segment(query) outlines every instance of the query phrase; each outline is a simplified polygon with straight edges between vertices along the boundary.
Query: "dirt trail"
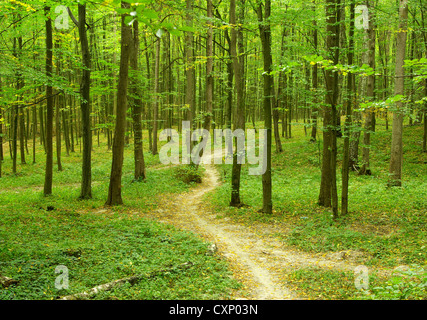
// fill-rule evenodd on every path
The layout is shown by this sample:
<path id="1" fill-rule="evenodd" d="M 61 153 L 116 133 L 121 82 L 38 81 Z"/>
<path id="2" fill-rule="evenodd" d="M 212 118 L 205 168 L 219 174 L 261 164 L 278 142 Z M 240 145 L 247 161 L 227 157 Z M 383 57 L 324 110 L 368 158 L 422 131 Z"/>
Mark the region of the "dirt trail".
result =
<path id="1" fill-rule="evenodd" d="M 217 170 L 211 165 L 205 165 L 205 175 L 202 183 L 188 192 L 166 199 L 163 205 L 153 212 L 153 216 L 158 221 L 174 225 L 179 228 L 192 231 L 207 240 L 215 244 L 215 251 L 229 261 L 235 278 L 242 282 L 246 288 L 244 295 L 233 297 L 237 299 L 245 298 L 258 300 L 269 299 L 301 299 L 296 292 L 284 286 L 285 270 L 292 271 L 299 267 L 311 265 L 320 267 L 347 270 L 353 270 L 358 265 L 351 260 L 357 256 L 357 252 L 343 252 L 326 255 L 309 254 L 285 248 L 282 243 L 273 238 L 272 234 L 280 231 L 280 227 L 271 226 L 259 224 L 251 226 L 245 226 L 226 218 L 218 219 L 215 214 L 210 211 L 209 204 L 203 203 L 203 196 L 212 191 L 220 184 Z"/>

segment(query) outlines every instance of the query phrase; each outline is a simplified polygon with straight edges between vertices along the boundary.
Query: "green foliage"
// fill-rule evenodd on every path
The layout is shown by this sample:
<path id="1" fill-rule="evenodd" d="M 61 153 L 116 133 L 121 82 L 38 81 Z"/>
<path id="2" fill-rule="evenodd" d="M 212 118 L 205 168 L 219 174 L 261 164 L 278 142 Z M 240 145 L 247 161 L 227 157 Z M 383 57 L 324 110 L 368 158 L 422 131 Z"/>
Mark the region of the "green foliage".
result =
<path id="1" fill-rule="evenodd" d="M 104 208 L 111 165 L 111 153 L 105 152 L 106 146 L 103 139 L 100 148 L 95 148 L 93 153 L 92 182 L 93 199 L 82 201 L 78 200 L 81 174 L 80 157 L 78 153 L 63 158 L 63 171 L 54 173 L 53 195 L 48 197 L 42 195 L 44 172 L 43 160 L 45 156 L 41 150 L 37 154 L 37 164 L 20 166 L 21 175 L 17 176 L 5 171 L 1 179 L 0 204 L 2 211 L 0 218 L 0 273 L 20 282 L 5 289 L 0 287 L 0 299 L 55 299 L 60 296 L 81 292 L 102 284 L 137 274 L 149 274 L 159 270 L 172 268 L 188 261 L 195 263 L 190 269 L 163 274 L 140 282 L 132 286 L 128 284 L 114 290 L 97 295 L 93 299 L 221 299 L 228 298 L 233 288 L 238 288 L 238 283 L 232 279 L 225 263 L 214 256 L 206 255 L 209 245 L 192 234 L 147 219 L 144 214 L 155 210 L 159 199 L 169 194 L 188 190 L 188 184 L 173 178 L 173 168 L 161 167 L 158 158 L 145 151 L 145 162 L 147 166 L 147 179 L 143 182 L 133 182 L 133 170 L 132 145 L 126 148 L 122 181 L 125 206 Z M 69 289 L 56 289 L 54 284 L 57 276 L 54 269 L 61 264 L 69 269 Z M 11 167 L 11 159 L 5 158 L 3 169 Z"/>
<path id="2" fill-rule="evenodd" d="M 194 165 L 181 165 L 174 168 L 174 173 L 175 177 L 181 181 L 182 181 L 187 184 L 194 183 L 201 183 L 202 181 L 202 177 L 201 168 Z"/>
<path id="3" fill-rule="evenodd" d="M 231 168 L 226 165 L 218 166 L 222 177 L 223 185 L 217 189 L 215 194 L 206 198 L 214 203 L 218 217 L 228 217 L 248 225 L 260 222 L 284 227 L 284 231 L 273 235 L 286 245 L 299 250 L 322 255 L 349 251 L 358 253 L 355 263 L 363 264 L 371 268 L 382 270 L 404 264 L 416 264 L 423 266 L 427 263 L 426 246 L 426 219 L 427 197 L 426 174 L 420 146 L 417 142 L 422 134 L 422 126 L 412 126 L 404 129 L 404 160 L 403 171 L 404 183 L 402 188 L 387 188 L 390 136 L 390 132 L 385 130 L 383 120 L 378 117 L 376 131 L 371 148 L 371 162 L 372 176 L 360 176 L 354 172 L 350 173 L 349 198 L 349 215 L 334 221 L 329 209 L 319 207 L 316 202 L 319 189 L 320 173 L 319 160 L 321 156 L 318 144 L 308 142 L 302 127 L 294 127 L 292 139 L 282 141 L 284 152 L 279 154 L 273 153 L 273 215 L 267 215 L 258 212 L 262 197 L 260 177 L 247 175 L 248 164 L 242 167 L 241 186 L 241 199 L 247 206 L 238 209 L 229 207 L 228 202 L 230 191 L 228 180 L 231 174 Z M 300 270 L 290 275 L 289 285 L 295 285 L 313 299 L 355 299 L 386 298 L 388 290 L 372 289 L 388 286 L 385 279 L 370 274 L 370 295 L 366 296 L 356 290 L 352 273 L 329 270 Z M 399 286 L 403 291 L 410 287 L 412 293 L 407 295 L 408 299 L 426 297 L 419 287 L 422 279 L 411 284 L 409 279 L 403 277 Z M 342 147 L 342 140 L 338 140 L 339 155 Z M 338 187 L 342 183 L 338 174 Z"/>
<path id="4" fill-rule="evenodd" d="M 371 299 L 378 300 L 423 300 L 427 299 L 427 271 L 418 265 L 414 265 L 409 268 L 393 272 L 391 279 L 387 280 L 383 285 L 374 287 L 371 294 L 366 295 Z"/>
<path id="5" fill-rule="evenodd" d="M 288 286 L 297 287 L 301 295 L 309 299 L 318 300 L 342 300 L 356 298 L 358 291 L 354 285 L 353 274 L 354 273 L 346 271 L 328 270 L 317 267 L 309 267 L 307 268 L 299 269 L 292 272 L 286 276 L 286 282 Z"/>
<path id="6" fill-rule="evenodd" d="M 391 276 L 379 276 L 378 273 L 368 273 L 368 289 L 358 289 L 355 284 L 357 274 L 351 271 L 329 270 L 325 268 L 317 267 L 313 266 L 296 270 L 290 273 L 285 275 L 287 285 L 293 287 L 297 287 L 301 295 L 310 299 L 337 300 L 424 300 L 427 296 L 427 279 L 426 272 L 419 266 L 413 266 L 407 270 L 399 271 L 395 270 Z"/>

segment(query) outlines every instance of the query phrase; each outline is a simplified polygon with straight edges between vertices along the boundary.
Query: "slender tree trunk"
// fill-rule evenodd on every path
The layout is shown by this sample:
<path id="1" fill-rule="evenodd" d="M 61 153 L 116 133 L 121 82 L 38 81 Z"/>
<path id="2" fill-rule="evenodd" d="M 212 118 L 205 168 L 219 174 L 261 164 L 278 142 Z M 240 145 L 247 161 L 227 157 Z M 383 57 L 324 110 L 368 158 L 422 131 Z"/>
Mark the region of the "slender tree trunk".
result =
<path id="1" fill-rule="evenodd" d="M 18 101 L 16 101 L 11 109 L 11 130 L 10 128 L 12 139 L 11 151 L 12 159 L 12 171 L 14 175 L 17 171 L 17 145 L 18 125 L 19 104 L 17 102 L 21 100 L 18 96 Z M 21 78 L 19 70 L 16 74 L 17 81 L 16 85 L 16 89 L 19 90 L 21 89 L 21 83 L 22 85 Z M 16 45 L 17 39 L 15 36 L 13 39 L 13 56 L 18 60 L 18 54 L 16 50 Z"/>
<path id="2" fill-rule="evenodd" d="M 159 103 L 160 95 L 159 77 L 160 61 L 161 38 L 157 38 L 156 42 L 155 57 L 155 63 L 154 84 L 153 107 L 153 143 L 152 154 L 154 155 L 158 154 L 157 145 L 158 120 Z"/>
<path id="3" fill-rule="evenodd" d="M 18 123 L 19 105 L 16 103 L 11 111 L 12 115 L 11 120 L 12 118 L 12 156 L 13 160 L 12 165 L 12 172 L 15 174 L 17 171 L 17 143 L 18 127 Z"/>
<path id="4" fill-rule="evenodd" d="M 327 87 L 332 88 L 331 98 L 332 98 L 331 104 L 332 114 L 332 133 L 331 156 L 331 202 L 333 215 L 334 219 L 338 218 L 338 203 L 337 180 L 336 176 L 337 166 L 337 138 L 340 132 L 340 123 L 337 108 L 339 93 L 338 73 L 334 71 L 333 75 L 327 73 L 332 71 L 327 71 L 326 74 L 327 82 L 331 81 Z M 330 6 L 334 11 L 334 15 L 331 19 L 332 26 L 331 31 L 334 33 L 331 36 L 329 48 L 333 49 L 334 64 L 339 64 L 340 40 L 339 42 L 340 34 L 341 12 L 341 0 L 335 0 L 333 5 Z M 328 35 L 327 37 L 327 44 L 328 42 Z"/>
<path id="5" fill-rule="evenodd" d="M 46 87 L 46 100 L 47 104 L 46 111 L 47 109 L 46 118 L 46 167 L 45 171 L 44 194 L 46 196 L 52 194 L 53 166 L 53 146 L 52 142 L 53 120 L 54 107 L 53 104 L 53 99 L 52 95 L 53 91 L 52 87 L 49 83 Z M 46 17 L 45 27 L 46 29 L 46 67 L 45 65 L 47 79 L 52 77 L 53 61 L 52 55 L 53 55 L 52 48 L 53 50 L 52 29 L 52 22 L 50 16 L 50 7 L 45 7 L 44 9 Z"/>
<path id="6" fill-rule="evenodd" d="M 32 136 L 33 145 L 32 148 L 32 153 L 33 159 L 32 163 L 35 164 L 36 162 L 36 144 L 37 126 L 37 106 L 35 103 L 32 108 L 33 127 Z"/>
<path id="7" fill-rule="evenodd" d="M 210 131 L 211 125 L 213 106 L 213 87 L 214 83 L 213 70 L 213 26 L 211 20 L 213 17 L 213 5 L 212 0 L 207 0 L 207 8 L 208 28 L 206 44 L 206 58 L 207 56 L 206 65 L 206 109 L 204 115 L 204 129 Z"/>
<path id="8" fill-rule="evenodd" d="M 191 130 L 194 130 L 196 128 L 196 124 L 194 120 L 195 115 L 196 101 L 196 72 L 194 62 L 194 45 L 193 32 L 187 31 L 185 35 L 185 51 L 186 73 L 185 103 L 187 108 L 187 121 L 190 121 Z M 193 10 L 194 0 L 186 0 L 186 8 L 187 12 L 186 17 L 186 27 L 193 27 Z M 185 144 L 190 144 L 190 153 L 191 151 L 192 141 L 186 141 Z M 190 154 L 186 155 L 186 156 L 190 157 Z M 192 163 L 190 160 L 190 166 Z"/>
<path id="9" fill-rule="evenodd" d="M 244 56 L 239 54 L 243 53 L 243 34 L 241 28 L 234 27 L 231 31 L 230 54 L 233 61 L 236 96 L 236 115 L 234 121 L 234 130 L 238 129 L 245 130 L 245 116 L 244 93 Z M 239 151 L 236 138 L 234 138 L 235 146 L 235 151 L 233 155 L 233 162 L 231 182 L 231 195 L 230 206 L 239 207 L 243 205 L 243 204 L 240 198 L 240 180 L 242 159 L 244 159 L 244 155 L 238 154 Z M 243 0 L 239 1 L 239 7 L 238 22 L 236 18 L 236 0 L 230 0 L 230 24 L 234 26 L 242 24 L 244 20 L 244 9 L 245 1 Z"/>
<path id="10" fill-rule="evenodd" d="M 346 215 L 348 212 L 348 196 L 349 174 L 349 150 L 350 138 L 352 119 L 352 105 L 354 102 L 354 84 L 355 78 L 354 74 L 350 73 L 347 76 L 347 95 L 345 103 L 346 107 L 346 114 L 344 126 L 344 141 L 343 150 L 342 173 L 342 184 L 341 207 L 341 215 Z M 349 39 L 348 52 L 347 56 L 348 60 L 348 65 L 353 65 L 354 55 L 354 38 L 355 0 L 350 0 L 350 16 Z"/>
<path id="11" fill-rule="evenodd" d="M 233 95 L 233 83 L 234 73 L 233 66 L 232 62 L 228 62 L 230 63 L 227 63 L 227 93 L 226 114 L 226 128 L 230 128 L 231 130 L 232 119 L 232 115 Z"/>
<path id="12" fill-rule="evenodd" d="M 61 132 L 60 111 L 60 107 L 62 107 L 62 94 L 58 95 L 60 96 L 56 96 L 55 117 L 56 144 L 57 164 L 58 171 L 62 171 L 61 154 Z M 61 74 L 61 56 L 59 52 L 57 59 L 56 66 L 57 70 L 57 74 L 60 78 Z M 56 49 L 60 49 L 59 39 L 55 43 L 55 45 Z M 57 51 L 60 52 L 60 50 Z"/>
<path id="13" fill-rule="evenodd" d="M 317 139 L 317 120 L 319 111 L 318 106 L 318 96 L 317 92 L 318 88 L 318 67 L 316 62 L 312 68 L 312 87 L 314 95 L 314 99 L 313 104 L 314 106 L 312 110 L 312 123 L 311 136 L 310 141 L 314 143 Z M 318 48 L 318 37 L 317 20 L 313 18 L 313 41 L 314 51 L 317 52 Z M 313 12 L 315 15 L 316 4 L 316 0 L 313 0 Z"/>
<path id="14" fill-rule="evenodd" d="M 121 25 L 121 47 L 120 68 L 117 95 L 117 106 L 116 123 L 112 149 L 113 153 L 109 187 L 106 205 L 119 205 L 123 203 L 121 195 L 121 184 L 124 150 L 126 122 L 127 98 L 129 53 L 129 48 L 131 44 L 131 27 L 125 23 L 126 14 L 122 14 Z M 128 8 L 130 7 L 129 3 L 122 1 L 121 6 L 123 8 Z"/>
<path id="15" fill-rule="evenodd" d="M 272 68 L 271 39 L 270 17 L 271 9 L 271 0 L 265 0 L 264 11 L 262 3 L 258 0 L 257 17 L 258 15 L 259 29 L 263 52 L 264 72 L 263 71 L 264 85 L 263 96 L 264 116 L 264 124 L 267 138 L 266 145 L 264 148 L 264 152 L 266 152 L 266 163 L 264 164 L 266 168 L 265 172 L 262 176 L 263 194 L 263 203 L 262 212 L 269 214 L 272 214 L 272 192 L 271 169 L 271 144 L 272 118 L 271 105 L 272 83 L 273 79 L 271 74 Z"/>
<path id="16" fill-rule="evenodd" d="M 360 175 L 371 175 L 370 162 L 370 156 L 371 134 L 374 130 L 375 114 L 372 108 L 369 108 L 365 113 L 364 135 L 363 142 L 364 145 L 362 154 L 363 158 L 363 162 L 359 172 Z M 371 1 L 365 1 L 369 10 L 369 26 L 367 30 L 365 30 L 365 38 L 364 43 L 365 43 L 367 52 L 364 53 L 365 57 L 363 62 L 375 70 L 375 34 L 376 36 L 374 16 L 372 12 L 372 8 Z M 367 81 L 362 92 L 362 96 L 369 102 L 373 101 L 374 95 L 375 75 L 370 75 L 362 81 Z"/>
<path id="17" fill-rule="evenodd" d="M 91 60 L 86 29 L 86 4 L 82 5 L 78 4 L 78 13 L 79 19 L 78 26 L 81 45 L 82 57 L 84 68 L 82 72 L 82 81 L 80 86 L 80 90 L 82 95 L 81 107 L 82 123 L 83 152 L 82 161 L 82 181 L 81 186 L 80 199 L 88 199 L 92 198 L 91 183 L 91 160 L 92 142 L 91 121 L 90 117 L 91 113 L 90 94 L 90 78 Z"/>
<path id="18" fill-rule="evenodd" d="M 71 152 L 75 152 L 74 145 L 74 121 L 75 123 L 74 119 L 75 115 L 73 103 L 74 103 L 74 98 L 70 96 L 70 106 L 69 113 L 70 111 L 69 118 L 70 136 L 70 150 Z"/>
<path id="19" fill-rule="evenodd" d="M 321 182 L 319 198 L 319 205 L 327 207 L 332 206 L 334 219 L 338 217 L 338 206 L 336 181 L 337 131 L 337 116 L 338 82 L 338 77 L 337 73 L 330 70 L 325 71 L 326 98 L 324 111 L 323 136 L 323 156 Z M 326 9 L 326 46 L 330 53 L 335 65 L 338 63 L 339 53 L 339 46 L 340 0 L 327 0 Z"/>
<path id="20" fill-rule="evenodd" d="M 391 154 L 389 171 L 390 175 L 388 183 L 389 186 L 402 186 L 402 180 L 403 145 L 402 141 L 403 131 L 403 103 L 400 101 L 396 103 L 396 110 L 393 114 L 393 116 L 391 150 Z M 400 32 L 397 34 L 396 55 L 395 78 L 395 88 L 394 95 L 404 95 L 404 64 L 406 44 L 407 34 L 408 4 L 408 0 L 400 0 L 399 19 L 399 28 Z"/>
<path id="21" fill-rule="evenodd" d="M 130 67 L 134 73 L 132 79 L 132 84 L 130 88 L 131 94 L 133 97 L 132 101 L 133 105 L 132 112 L 134 135 L 134 160 L 135 164 L 134 177 L 135 180 L 144 180 L 146 176 L 145 173 L 145 166 L 143 150 L 142 124 L 141 122 L 142 106 L 142 102 L 138 92 L 138 87 L 137 74 L 139 71 L 138 57 L 139 55 L 139 36 L 138 34 L 139 30 L 138 21 L 133 21 L 133 33 L 131 49 L 130 56 Z"/>

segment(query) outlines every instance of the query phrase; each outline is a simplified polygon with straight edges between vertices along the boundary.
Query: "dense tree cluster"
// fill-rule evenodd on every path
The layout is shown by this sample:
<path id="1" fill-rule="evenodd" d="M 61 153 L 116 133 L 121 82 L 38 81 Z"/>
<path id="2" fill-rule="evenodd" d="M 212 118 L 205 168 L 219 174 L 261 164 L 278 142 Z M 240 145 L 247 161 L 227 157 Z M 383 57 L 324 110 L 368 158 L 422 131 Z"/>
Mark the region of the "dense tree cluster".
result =
<path id="1" fill-rule="evenodd" d="M 81 199 L 91 198 L 91 152 L 94 138 L 105 135 L 113 156 L 107 205 L 121 204 L 121 182 L 124 146 L 132 141 L 134 146 L 135 180 L 145 180 L 143 132 L 148 132 L 149 150 L 157 155 L 159 130 L 176 127 L 180 132 L 182 120 L 190 120 L 192 128 L 211 130 L 217 128 L 246 129 L 244 124 L 267 129 L 267 169 L 262 178 L 263 197 L 262 212 L 272 213 L 271 152 L 283 152 L 281 139 L 292 139 L 292 126 L 303 125 L 308 141 L 323 141 L 321 188 L 318 201 L 320 205 L 332 208 L 335 217 L 339 216 L 338 190 L 341 186 L 341 214 L 347 214 L 349 170 L 354 170 L 361 174 L 371 175 L 370 146 L 378 117 L 384 119 L 387 131 L 391 120 L 392 141 L 390 148 L 390 186 L 401 186 L 403 123 L 425 125 L 421 152 L 426 152 L 427 68 L 427 1 L 343 0 L 208 0 L 152 1 L 104 0 L 70 1 L 9 0 L 0 2 L 0 158 L 9 156 L 13 159 L 12 173 L 19 172 L 18 155 L 22 164 L 26 164 L 32 146 L 32 158 L 35 163 L 36 148 L 44 148 L 46 155 L 45 195 L 51 194 L 55 163 L 61 171 L 61 153 L 77 152 L 76 145 L 82 153 Z M 235 153 L 231 181 L 232 187 L 230 206 L 241 206 L 244 201 L 239 195 L 241 167 Z M 342 186 L 337 185 L 337 160 L 342 158 Z M 337 141 L 344 139 L 342 154 L 338 154 Z M 10 155 L 3 153 L 5 143 L 9 145 Z M 56 164 L 54 160 L 54 142 L 56 146 Z"/>

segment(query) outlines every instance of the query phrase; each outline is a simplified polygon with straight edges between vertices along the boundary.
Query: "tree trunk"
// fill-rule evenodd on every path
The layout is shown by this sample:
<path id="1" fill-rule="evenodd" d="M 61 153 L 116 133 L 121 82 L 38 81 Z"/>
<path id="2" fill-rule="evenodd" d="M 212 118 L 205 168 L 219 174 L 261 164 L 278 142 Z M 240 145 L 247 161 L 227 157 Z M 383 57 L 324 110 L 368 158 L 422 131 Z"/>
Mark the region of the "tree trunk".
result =
<path id="1" fill-rule="evenodd" d="M 134 179 L 138 181 L 139 180 L 143 180 L 146 178 L 145 171 L 145 166 L 143 150 L 142 124 L 141 122 L 142 106 L 142 102 L 138 92 L 138 87 L 137 74 L 139 71 L 138 59 L 139 53 L 139 34 L 138 21 L 133 21 L 133 32 L 132 43 L 130 53 L 130 67 L 134 73 L 132 79 L 132 84 L 130 88 L 132 99 L 133 106 L 132 111 L 133 124 L 134 134 L 134 160 L 135 164 L 134 173 Z"/>
<path id="2" fill-rule="evenodd" d="M 112 150 L 113 155 L 108 194 L 106 205 L 119 205 L 123 203 L 121 193 L 122 184 L 121 184 L 124 150 L 126 122 L 127 98 L 129 53 L 129 47 L 131 44 L 131 27 L 125 23 L 126 14 L 122 14 L 121 25 L 121 49 L 119 78 L 117 94 L 117 109 L 115 129 Z M 129 3 L 122 1 L 121 6 L 123 8 L 128 8 L 130 7 Z"/>
<path id="3" fill-rule="evenodd" d="M 61 132 L 60 111 L 60 107 L 62 107 L 62 94 L 61 94 L 57 96 L 56 95 L 55 118 L 56 143 L 57 165 L 58 171 L 62 171 L 61 154 Z M 57 70 L 57 74 L 60 78 L 61 76 L 61 62 L 60 47 L 59 40 L 55 41 L 55 46 L 59 53 L 58 54 L 56 66 Z"/>
<path id="4" fill-rule="evenodd" d="M 207 56 L 206 65 L 206 109 L 204 115 L 204 129 L 210 131 L 211 125 L 212 114 L 213 106 L 213 87 L 214 83 L 213 70 L 213 28 L 211 20 L 213 17 L 213 5 L 212 0 L 207 0 L 207 8 L 208 28 L 206 44 L 206 58 Z"/>
<path id="5" fill-rule="evenodd" d="M 345 103 L 346 109 L 344 128 L 343 162 L 342 165 L 342 185 L 341 208 L 341 215 L 346 215 L 348 212 L 348 196 L 349 174 L 349 151 L 350 137 L 352 121 L 352 105 L 354 102 L 354 91 L 355 75 L 350 72 L 347 76 L 347 95 Z M 354 57 L 354 38 L 355 0 L 351 0 L 350 5 L 350 16 L 349 39 L 347 59 L 348 59 L 348 65 L 353 65 Z"/>
<path id="6" fill-rule="evenodd" d="M 236 96 L 236 115 L 234 119 L 234 130 L 238 129 L 245 130 L 245 116 L 244 93 L 244 56 L 239 54 L 243 53 L 243 34 L 241 28 L 233 27 L 231 31 L 230 54 L 233 61 Z M 237 137 L 235 137 L 235 151 L 233 155 L 233 162 L 231 182 L 231 195 L 230 206 L 239 207 L 243 205 L 243 204 L 240 198 L 240 182 L 242 159 L 242 155 L 238 153 Z M 245 1 L 243 0 L 239 1 L 239 7 L 238 21 L 236 21 L 236 0 L 230 0 L 230 24 L 234 26 L 242 24 L 244 20 L 244 10 Z"/>
<path id="7" fill-rule="evenodd" d="M 54 107 L 53 104 L 53 99 L 52 95 L 53 91 L 52 87 L 49 83 L 46 87 L 46 147 L 46 167 L 45 171 L 44 194 L 46 196 L 52 194 L 53 166 L 53 146 L 52 142 L 53 120 Z M 53 63 L 52 54 L 53 45 L 52 34 L 52 22 L 50 16 L 50 7 L 45 7 L 44 9 L 46 17 L 45 27 L 46 29 L 46 64 L 45 68 L 46 72 L 46 76 L 49 80 L 52 76 Z"/>
<path id="8" fill-rule="evenodd" d="M 312 87 L 314 95 L 314 102 L 313 100 L 314 107 L 312 111 L 312 126 L 310 142 L 315 142 L 317 139 L 317 120 L 319 111 L 318 104 L 317 92 L 318 88 L 318 68 L 317 63 L 315 63 L 312 68 Z M 313 33 L 313 43 L 315 52 L 317 52 L 318 44 L 318 37 L 317 22 L 315 18 L 313 21 L 314 28 Z M 315 1 L 313 1 L 314 4 L 313 9 L 315 12 Z"/>
<path id="9" fill-rule="evenodd" d="M 156 39 L 155 54 L 155 63 L 154 84 L 153 107 L 153 137 L 152 154 L 154 155 L 158 154 L 157 146 L 158 118 L 159 103 L 160 95 L 159 79 L 160 59 L 161 39 L 160 37 Z"/>
<path id="10" fill-rule="evenodd" d="M 391 154 L 389 171 L 390 175 L 388 183 L 389 186 L 402 186 L 402 180 L 403 145 L 402 141 L 403 131 L 403 103 L 399 100 L 396 104 L 396 110 L 393 114 L 392 133 L 391 150 Z M 408 4 L 408 0 L 400 0 L 399 19 L 399 28 L 400 32 L 397 34 L 396 55 L 395 78 L 395 88 L 394 95 L 404 95 L 404 64 L 406 44 L 407 34 Z"/>
<path id="11" fill-rule="evenodd" d="M 185 103 L 187 111 L 187 115 L 186 119 L 190 122 L 190 130 L 194 130 L 196 128 L 196 124 L 194 120 L 195 115 L 196 101 L 196 94 L 195 90 L 196 82 L 196 77 L 194 61 L 194 45 L 193 32 L 187 31 L 185 35 L 185 48 L 186 78 L 185 99 Z M 186 0 L 186 8 L 187 12 L 186 17 L 186 26 L 191 28 L 193 25 L 193 8 L 194 0 Z M 186 149 L 186 151 L 183 150 L 183 156 L 189 159 L 191 159 L 191 148 L 192 144 L 190 138 L 190 141 L 186 141 L 183 145 L 190 145 L 190 150 Z M 190 160 L 190 165 L 192 164 Z"/>
<path id="12" fill-rule="evenodd" d="M 264 14 L 262 10 L 262 3 L 258 0 L 257 17 L 258 15 L 259 29 L 263 52 L 263 60 L 264 68 L 263 77 L 264 81 L 263 90 L 264 122 L 266 133 L 266 145 L 264 148 L 264 152 L 266 152 L 266 163 L 264 164 L 266 168 L 265 172 L 262 176 L 263 194 L 263 203 L 262 212 L 269 214 L 272 214 L 272 192 L 271 169 L 271 142 L 272 120 L 271 105 L 272 83 L 273 79 L 271 74 L 272 68 L 271 39 L 270 17 L 271 9 L 271 0 L 265 0 Z"/>
<path id="13" fill-rule="evenodd" d="M 363 160 L 359 173 L 361 175 L 371 175 L 370 162 L 370 156 L 371 134 L 374 130 L 375 114 L 372 107 L 365 111 L 365 119 L 364 130 L 362 158 Z M 366 47 L 366 51 L 362 59 L 362 63 L 366 64 L 375 70 L 375 37 L 376 33 L 374 16 L 372 12 L 372 8 L 371 1 L 365 1 L 369 10 L 369 26 L 365 33 L 364 43 Z M 362 95 L 366 102 L 372 102 L 374 98 L 374 93 L 375 77 L 373 74 L 361 80 L 366 82 Z"/>
<path id="14" fill-rule="evenodd" d="M 87 37 L 86 26 L 86 4 L 83 5 L 79 4 L 78 9 L 79 22 L 78 23 L 79 35 L 81 44 L 82 58 L 84 68 L 82 72 L 82 81 L 80 87 L 82 98 L 81 104 L 82 126 L 83 153 L 82 158 L 82 178 L 80 199 L 88 199 L 92 198 L 91 185 L 91 160 L 92 142 L 91 121 L 90 116 L 91 112 L 90 95 L 90 76 L 91 60 Z"/>
<path id="15" fill-rule="evenodd" d="M 329 70 L 325 71 L 326 98 L 324 110 L 323 137 L 323 156 L 321 182 L 319 198 L 319 205 L 327 207 L 332 206 L 333 214 L 334 218 L 337 218 L 338 212 L 338 206 L 336 180 L 337 132 L 337 116 L 338 82 L 338 74 Z M 328 0 L 326 7 L 326 46 L 334 63 L 337 64 L 339 56 L 339 44 L 340 0 Z"/>

